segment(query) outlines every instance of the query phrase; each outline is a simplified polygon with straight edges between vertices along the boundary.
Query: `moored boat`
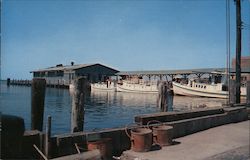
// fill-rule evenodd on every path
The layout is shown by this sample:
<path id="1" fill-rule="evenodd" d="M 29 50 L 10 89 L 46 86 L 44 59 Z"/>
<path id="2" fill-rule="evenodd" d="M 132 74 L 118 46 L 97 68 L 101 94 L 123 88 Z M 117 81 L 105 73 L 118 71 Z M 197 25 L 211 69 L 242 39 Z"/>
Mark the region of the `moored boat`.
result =
<path id="1" fill-rule="evenodd" d="M 122 84 L 117 84 L 117 91 L 123 92 L 140 93 L 158 93 L 158 91 L 157 84 L 152 82 L 147 82 L 149 83 L 143 82 L 135 83 L 131 81 L 128 81 L 124 80 L 123 79 Z"/>
<path id="2" fill-rule="evenodd" d="M 91 86 L 91 90 L 108 91 L 116 91 L 116 84 L 114 82 L 108 81 L 106 82 L 92 83 Z"/>
<path id="3" fill-rule="evenodd" d="M 189 80 L 188 84 L 184 84 L 176 82 L 173 82 L 173 86 L 174 94 L 188 96 L 196 96 L 205 97 L 224 98 L 228 98 L 228 91 L 227 86 L 226 86 L 221 83 L 213 84 L 214 83 L 209 84 L 205 83 L 198 83 L 194 81 Z M 246 97 L 246 87 L 241 87 L 241 95 L 242 97 Z"/>

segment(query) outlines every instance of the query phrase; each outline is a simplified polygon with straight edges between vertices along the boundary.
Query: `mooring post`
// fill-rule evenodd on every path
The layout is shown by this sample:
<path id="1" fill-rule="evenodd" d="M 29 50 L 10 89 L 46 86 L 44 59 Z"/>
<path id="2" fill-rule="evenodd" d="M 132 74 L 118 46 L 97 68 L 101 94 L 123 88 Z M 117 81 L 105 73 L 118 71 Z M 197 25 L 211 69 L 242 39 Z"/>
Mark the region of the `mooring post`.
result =
<path id="1" fill-rule="evenodd" d="M 43 127 L 43 123 L 44 107 L 45 94 L 46 80 L 44 79 L 40 79 L 36 78 L 32 80 L 31 94 L 32 100 L 31 105 L 31 129 L 34 130 L 38 129 L 36 130 L 42 131 Z"/>
<path id="2" fill-rule="evenodd" d="M 158 87 L 158 92 L 157 105 L 160 109 L 161 108 L 162 111 L 168 111 L 168 93 L 167 86 L 165 82 L 161 82 Z"/>
<path id="3" fill-rule="evenodd" d="M 50 146 L 51 142 L 50 144 L 51 140 L 51 116 L 48 116 L 47 119 L 46 133 L 45 138 L 45 154 L 47 158 L 50 158 Z"/>
<path id="4" fill-rule="evenodd" d="M 247 81 L 246 90 L 246 94 L 247 98 L 246 101 L 247 107 L 250 107 L 250 81 Z"/>
<path id="5" fill-rule="evenodd" d="M 174 93 L 172 89 L 170 89 L 170 85 L 173 85 L 169 83 L 167 87 L 167 92 L 168 96 L 167 94 L 168 101 L 167 99 L 168 104 L 167 107 L 168 107 L 167 111 L 173 111 L 173 105 Z"/>
<path id="6" fill-rule="evenodd" d="M 242 28 L 242 23 L 243 25 L 241 18 L 241 0 L 235 0 L 236 4 L 236 59 L 235 68 L 236 74 L 235 91 L 236 103 L 240 103 L 240 99 L 241 95 L 240 93 L 241 87 L 241 48 Z"/>
<path id="7" fill-rule="evenodd" d="M 236 86 L 235 80 L 230 80 L 229 96 L 229 102 L 230 106 L 233 106 L 236 102 L 236 94 L 235 89 L 236 91 L 235 84 Z"/>
<path id="8" fill-rule="evenodd" d="M 161 81 L 158 85 L 158 90 L 157 103 L 157 107 L 159 107 L 160 109 L 161 105 L 161 99 L 162 87 L 162 83 Z"/>
<path id="9" fill-rule="evenodd" d="M 75 79 L 73 82 L 74 89 L 72 93 L 72 105 L 71 122 L 71 131 L 72 133 L 75 132 L 83 131 L 84 125 L 83 127 L 84 121 L 84 102 L 86 86 L 86 79 L 82 77 Z"/>
<path id="10" fill-rule="evenodd" d="M 7 78 L 7 86 L 10 86 L 10 78 Z"/>

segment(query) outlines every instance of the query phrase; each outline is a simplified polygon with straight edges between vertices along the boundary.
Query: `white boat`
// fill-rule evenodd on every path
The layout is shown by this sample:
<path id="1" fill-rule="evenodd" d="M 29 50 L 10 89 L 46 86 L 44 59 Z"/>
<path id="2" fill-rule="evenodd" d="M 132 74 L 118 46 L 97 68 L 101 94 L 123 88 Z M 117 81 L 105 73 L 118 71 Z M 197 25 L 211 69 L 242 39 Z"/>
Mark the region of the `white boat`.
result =
<path id="1" fill-rule="evenodd" d="M 92 83 L 91 86 L 91 90 L 107 91 L 116 91 L 116 84 L 113 82 L 108 81 L 106 82 Z"/>
<path id="2" fill-rule="evenodd" d="M 222 83 L 213 84 L 199 83 L 189 80 L 188 84 L 183 84 L 175 82 L 171 82 L 173 83 L 173 88 L 174 94 L 188 96 L 196 96 L 207 97 L 224 98 L 228 98 L 228 92 L 226 88 L 227 87 L 224 87 Z M 245 97 L 246 95 L 246 87 L 241 87 L 241 96 Z"/>
<path id="3" fill-rule="evenodd" d="M 69 93 L 72 94 L 73 94 L 73 93 L 75 90 L 75 86 L 73 84 L 69 84 Z"/>
<path id="4" fill-rule="evenodd" d="M 122 92 L 139 93 L 158 93 L 158 91 L 157 84 L 155 83 L 150 82 L 146 83 L 145 82 L 135 83 L 131 81 L 127 81 L 123 80 L 122 83 L 123 84 L 117 84 L 117 91 Z"/>

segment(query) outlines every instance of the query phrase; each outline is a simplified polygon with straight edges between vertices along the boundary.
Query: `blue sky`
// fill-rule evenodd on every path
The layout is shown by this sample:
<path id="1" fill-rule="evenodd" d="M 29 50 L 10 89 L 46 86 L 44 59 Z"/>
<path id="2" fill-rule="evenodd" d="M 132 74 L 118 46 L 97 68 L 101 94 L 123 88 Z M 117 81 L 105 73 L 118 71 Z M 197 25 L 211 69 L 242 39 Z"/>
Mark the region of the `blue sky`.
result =
<path id="1" fill-rule="evenodd" d="M 59 64 L 69 64 L 73 60 L 76 64 L 95 63 L 101 63 L 122 71 L 129 70 L 147 70 L 180 69 L 220 67 L 225 67 L 226 61 L 226 0 L 159 0 L 126 0 L 122 1 L 110 0 L 49 0 L 3 0 L 2 5 L 2 36 L 1 59 L 1 78 L 31 79 L 32 76 L 29 71 L 52 66 Z M 244 0 L 242 3 L 242 19 L 246 26 L 243 33 L 242 55 L 250 55 L 250 0 Z M 231 0 L 231 54 L 234 58 L 235 48 L 235 6 L 233 0 Z"/>

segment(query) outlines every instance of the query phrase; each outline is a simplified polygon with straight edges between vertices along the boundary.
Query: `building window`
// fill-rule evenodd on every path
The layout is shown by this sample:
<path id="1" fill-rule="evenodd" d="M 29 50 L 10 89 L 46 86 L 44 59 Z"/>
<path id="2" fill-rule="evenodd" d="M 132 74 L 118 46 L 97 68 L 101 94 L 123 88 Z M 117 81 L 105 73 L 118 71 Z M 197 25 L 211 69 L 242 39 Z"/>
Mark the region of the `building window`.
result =
<path id="1" fill-rule="evenodd" d="M 40 77 L 45 77 L 46 73 L 44 72 L 40 72 Z"/>
<path id="2" fill-rule="evenodd" d="M 49 71 L 48 73 L 48 77 L 55 77 L 56 75 L 56 73 L 52 71 Z"/>
<path id="3" fill-rule="evenodd" d="M 33 77 L 40 77 L 40 73 L 38 72 L 34 72 L 33 75 Z"/>
<path id="4" fill-rule="evenodd" d="M 59 77 L 63 77 L 64 76 L 64 72 L 62 71 L 57 71 L 57 76 Z"/>

